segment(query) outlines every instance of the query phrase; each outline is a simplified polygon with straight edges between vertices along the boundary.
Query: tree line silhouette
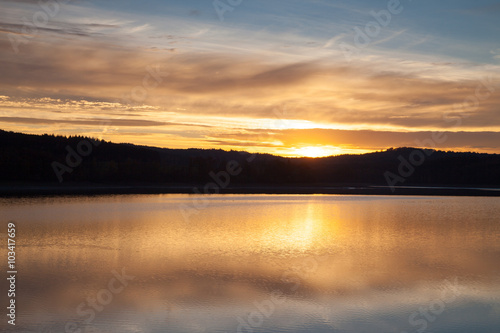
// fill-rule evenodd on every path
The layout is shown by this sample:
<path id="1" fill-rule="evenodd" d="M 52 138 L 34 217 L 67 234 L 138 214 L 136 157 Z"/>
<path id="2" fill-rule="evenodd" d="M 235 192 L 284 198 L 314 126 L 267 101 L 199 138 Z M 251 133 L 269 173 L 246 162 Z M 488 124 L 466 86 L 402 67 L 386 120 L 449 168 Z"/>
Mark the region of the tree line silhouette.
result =
<path id="1" fill-rule="evenodd" d="M 231 185 L 245 184 L 260 185 L 360 185 L 387 185 L 386 173 L 400 174 L 401 159 L 409 160 L 417 148 L 392 148 L 384 151 L 358 155 L 344 155 L 320 158 L 288 158 L 266 154 L 251 154 L 247 152 L 227 151 L 216 149 L 172 149 L 113 143 L 80 136 L 31 135 L 0 130 L 0 182 L 4 184 L 13 183 L 59 183 L 61 179 L 66 183 L 137 184 L 167 185 L 172 184 L 200 184 L 211 181 L 209 173 L 224 170 L 229 161 L 236 160 L 241 168 L 241 173 L 231 179 Z M 435 151 L 426 150 L 425 161 L 404 178 L 400 185 L 465 186 L 489 186 L 494 187 L 500 185 L 500 155 L 493 154 Z M 67 159 L 70 151 L 81 156 L 81 160 L 72 155 L 69 166 Z"/>

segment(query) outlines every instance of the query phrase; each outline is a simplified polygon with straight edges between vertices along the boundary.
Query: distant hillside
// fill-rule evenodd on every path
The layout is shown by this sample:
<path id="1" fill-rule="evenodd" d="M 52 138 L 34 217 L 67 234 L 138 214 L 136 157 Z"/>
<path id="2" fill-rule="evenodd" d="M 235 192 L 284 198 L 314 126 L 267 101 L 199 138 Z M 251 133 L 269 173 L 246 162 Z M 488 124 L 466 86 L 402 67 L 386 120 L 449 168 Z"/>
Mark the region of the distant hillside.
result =
<path id="1" fill-rule="evenodd" d="M 235 161 L 231 165 L 237 175 L 231 176 L 231 184 L 288 185 L 326 184 L 345 185 L 396 185 L 469 186 L 500 187 L 500 154 L 461 153 L 428 150 L 424 151 L 411 148 L 400 148 L 360 155 L 345 155 L 314 159 L 308 158 L 287 158 L 264 154 L 253 155 L 245 152 L 195 149 L 167 149 L 97 141 L 82 137 L 67 137 L 48 135 L 31 135 L 0 131 L 0 184 L 15 183 L 82 183 L 123 184 L 202 184 L 213 181 L 213 175 L 228 169 L 228 162 Z"/>

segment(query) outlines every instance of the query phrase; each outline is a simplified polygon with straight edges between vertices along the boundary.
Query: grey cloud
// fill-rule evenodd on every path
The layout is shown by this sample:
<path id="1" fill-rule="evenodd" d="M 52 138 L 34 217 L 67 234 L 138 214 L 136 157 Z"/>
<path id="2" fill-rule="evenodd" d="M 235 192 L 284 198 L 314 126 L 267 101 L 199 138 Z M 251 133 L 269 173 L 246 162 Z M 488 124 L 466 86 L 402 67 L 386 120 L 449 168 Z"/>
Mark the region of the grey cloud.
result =
<path id="1" fill-rule="evenodd" d="M 64 124 L 85 125 L 116 126 L 153 126 L 176 125 L 173 123 L 162 122 L 146 120 L 124 119 L 103 119 L 81 120 L 66 120 L 48 119 L 34 118 L 12 117 L 0 117 L 0 122 L 16 123 L 33 124 L 43 124 L 48 125 Z"/>
<path id="2" fill-rule="evenodd" d="M 9 123 L 15 123 L 48 125 L 67 124 L 79 125 L 96 126 L 107 126 L 140 127 L 169 126 L 182 126 L 204 128 L 210 128 L 213 126 L 206 125 L 192 124 L 181 122 L 165 122 L 148 120 L 134 119 L 98 118 L 100 119 L 76 119 L 72 120 L 58 119 L 29 118 L 25 117 L 0 117 L 0 122 Z M 124 116 L 129 117 L 133 114 L 111 114 L 117 116 Z"/>
<path id="3" fill-rule="evenodd" d="M 24 24 L 0 23 L 0 28 L 2 32 L 7 33 L 12 33 L 33 35 L 38 34 L 41 32 L 58 34 L 65 35 L 74 35 L 84 37 L 97 36 L 102 34 L 89 31 L 88 27 L 102 26 L 101 25 L 81 24 L 53 23 L 45 27 L 35 27 L 25 26 Z"/>

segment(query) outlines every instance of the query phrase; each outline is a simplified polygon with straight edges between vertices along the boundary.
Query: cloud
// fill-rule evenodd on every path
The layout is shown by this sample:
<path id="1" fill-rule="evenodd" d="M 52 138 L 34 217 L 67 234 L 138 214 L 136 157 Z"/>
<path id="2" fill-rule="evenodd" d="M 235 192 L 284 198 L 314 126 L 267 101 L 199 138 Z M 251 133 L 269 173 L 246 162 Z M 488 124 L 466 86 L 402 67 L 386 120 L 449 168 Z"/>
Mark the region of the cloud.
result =
<path id="1" fill-rule="evenodd" d="M 347 36 L 345 35 L 347 34 L 340 34 L 338 35 L 337 35 L 328 40 L 323 46 L 323 48 L 328 48 L 336 44 L 337 42 Z"/>
<path id="2" fill-rule="evenodd" d="M 286 104 L 290 111 L 289 118 L 325 123 L 359 126 L 398 127 L 402 129 L 449 128 L 456 122 L 443 120 L 445 115 L 451 117 L 467 111 L 467 117 L 456 130 L 500 127 L 500 115 L 497 107 L 500 103 L 499 78 L 492 76 L 489 80 L 485 71 L 478 70 L 475 77 L 469 74 L 462 79 L 429 78 L 426 65 L 445 76 L 447 71 L 457 73 L 456 66 L 446 64 L 418 65 L 380 63 L 369 66 L 363 63 L 343 65 L 323 59 L 294 62 L 275 62 L 264 56 L 246 55 L 235 56 L 223 53 L 205 53 L 181 51 L 174 53 L 164 50 L 154 51 L 87 40 L 68 41 L 64 46 L 33 42 L 25 46 L 26 51 L 17 56 L 11 52 L 8 40 L 0 38 L 0 51 L 3 55 L 5 67 L 0 83 L 0 89 L 4 95 L 23 97 L 81 98 L 116 102 L 138 90 L 147 95 L 143 102 L 164 109 L 184 109 L 186 114 L 200 114 L 221 116 L 267 118 L 272 117 L 272 108 Z M 157 72 L 161 74 L 160 82 L 153 88 L 144 89 L 144 78 L 151 75 L 151 68 L 160 68 Z M 475 100 L 478 91 L 482 97 L 471 111 L 470 102 Z"/>
<path id="3" fill-rule="evenodd" d="M 491 50 L 490 52 L 493 56 L 494 59 L 500 59 L 500 48 L 499 48 L 495 50 Z"/>
<path id="4" fill-rule="evenodd" d="M 392 34 L 382 39 L 374 41 L 371 45 L 375 45 L 384 43 L 393 39 L 399 36 L 407 31 L 408 30 L 404 29 L 402 30 L 393 32 Z"/>
<path id="5" fill-rule="evenodd" d="M 188 14 L 191 16 L 197 16 L 201 15 L 201 11 L 196 9 L 191 9 L 193 10 L 189 10 Z"/>
<path id="6" fill-rule="evenodd" d="M 301 129 L 286 129 L 273 131 L 261 130 L 247 130 L 236 133 L 221 133 L 214 136 L 214 142 L 244 147 L 261 145 L 258 142 L 273 142 L 282 144 L 263 144 L 264 147 L 283 147 L 320 146 L 333 146 L 359 150 L 380 150 L 390 147 L 420 147 L 441 149 L 476 150 L 489 150 L 498 151 L 498 142 L 500 142 L 500 132 L 454 132 L 450 131 L 436 132 L 425 131 L 413 132 L 380 131 L 364 130 Z M 439 136 L 439 140 L 433 139 Z"/>
<path id="7" fill-rule="evenodd" d="M 58 27 L 34 27 L 30 25 L 28 27 L 24 24 L 0 23 L 0 28 L 2 32 L 7 33 L 11 33 L 20 34 L 28 36 L 34 36 L 41 32 L 68 35 L 73 35 L 89 37 L 98 33 L 91 32 L 87 27 L 93 27 L 91 28 L 99 27 L 101 28 L 105 26 L 99 25 L 76 25 L 74 24 L 70 25 L 58 23 Z M 105 27 L 110 29 L 110 26 Z"/>
<path id="8" fill-rule="evenodd" d="M 147 120 L 133 119 L 118 119 L 114 118 L 86 119 L 75 120 L 53 119 L 30 118 L 14 117 L 0 117 L 0 122 L 12 123 L 35 124 L 53 125 L 62 124 L 84 125 L 88 125 L 92 126 L 96 125 L 103 126 L 135 126 L 139 127 L 146 126 L 157 126 L 174 125 L 176 124 L 170 123 Z"/>

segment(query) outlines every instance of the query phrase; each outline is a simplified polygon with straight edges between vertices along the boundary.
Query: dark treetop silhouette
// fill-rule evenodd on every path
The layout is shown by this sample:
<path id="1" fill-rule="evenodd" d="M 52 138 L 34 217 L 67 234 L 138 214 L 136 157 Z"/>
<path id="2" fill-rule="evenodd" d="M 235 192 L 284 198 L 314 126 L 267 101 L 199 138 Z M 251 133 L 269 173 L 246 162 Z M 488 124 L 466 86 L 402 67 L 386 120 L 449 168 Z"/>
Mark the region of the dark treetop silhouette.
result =
<path id="1" fill-rule="evenodd" d="M 418 155 L 426 157 L 423 162 L 401 178 L 401 159 L 407 161 L 417 148 L 400 148 L 360 155 L 346 155 L 318 158 L 286 158 L 273 155 L 211 149 L 168 149 L 98 141 L 83 137 L 69 137 L 49 135 L 31 135 L 0 131 L 0 180 L 4 188 L 39 184 L 59 186 L 98 184 L 102 185 L 167 186 L 190 186 L 213 182 L 212 174 L 224 170 L 229 161 L 237 161 L 241 171 L 230 180 L 230 186 L 243 188 L 256 185 L 273 187 L 280 186 L 296 187 L 319 186 L 388 186 L 387 175 L 400 177 L 396 185 L 431 186 L 500 187 L 500 154 L 463 153 L 425 150 Z"/>

